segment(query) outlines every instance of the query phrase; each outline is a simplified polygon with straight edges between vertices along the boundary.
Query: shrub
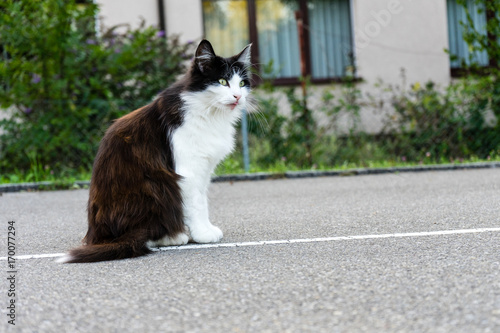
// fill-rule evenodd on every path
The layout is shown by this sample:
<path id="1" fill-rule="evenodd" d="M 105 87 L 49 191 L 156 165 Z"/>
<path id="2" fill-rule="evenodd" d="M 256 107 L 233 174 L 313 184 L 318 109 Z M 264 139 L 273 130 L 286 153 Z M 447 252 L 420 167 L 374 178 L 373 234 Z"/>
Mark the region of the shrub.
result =
<path id="1" fill-rule="evenodd" d="M 495 87 L 491 84 L 494 79 L 491 75 L 482 77 L 468 77 L 457 81 L 444 88 L 439 88 L 432 82 L 427 82 L 423 87 L 419 83 L 413 84 L 409 90 L 396 87 L 383 87 L 383 90 L 390 92 L 390 106 L 392 111 L 384 121 L 383 133 L 375 138 L 385 149 L 390 156 L 412 162 L 427 161 L 439 162 L 475 158 L 486 159 L 500 148 L 500 137 L 498 133 L 498 123 L 493 111 L 494 107 L 492 94 Z M 383 108 L 385 103 L 372 98 L 375 105 Z"/>
<path id="2" fill-rule="evenodd" d="M 497 157 L 500 153 L 500 127 L 498 119 L 500 85 L 496 76 L 490 75 L 481 77 L 470 77 L 459 80 L 445 88 L 438 87 L 431 81 L 422 86 L 416 82 L 409 89 L 378 84 L 382 92 L 377 96 L 364 96 L 353 81 L 348 81 L 339 88 L 331 87 L 324 91 L 322 107 L 316 111 L 326 115 L 326 121 L 317 122 L 315 117 L 304 118 L 302 96 L 292 89 L 277 90 L 265 84 L 256 93 L 264 121 L 254 118 L 250 139 L 252 160 L 257 169 L 268 167 L 275 168 L 285 165 L 289 169 L 317 167 L 326 168 L 349 166 L 391 165 L 397 163 L 432 163 L 451 162 L 456 160 Z M 360 111 L 366 106 L 381 108 L 386 115 L 382 132 L 378 134 L 365 134 L 360 125 Z M 292 114 L 287 118 L 280 113 L 276 91 L 286 94 Z M 311 147 L 311 161 L 308 160 L 306 143 Z M 348 126 L 342 129 L 338 124 L 340 119 L 347 120 L 341 123 Z M 261 123 L 265 124 L 264 131 L 254 129 L 262 129 Z"/>
<path id="3" fill-rule="evenodd" d="M 490 66 L 497 70 L 500 63 L 500 44 L 498 41 L 500 34 L 500 17 L 498 13 L 500 9 L 500 4 L 498 0 L 456 0 L 465 9 L 465 21 L 460 22 L 463 28 L 463 38 L 468 46 L 470 54 L 470 64 L 467 70 L 477 71 L 478 65 L 474 63 L 475 59 L 472 55 L 476 52 L 486 51 L 488 55 Z M 487 17 L 485 26 L 475 27 L 473 20 L 474 16 L 483 14 Z M 474 3 L 477 5 L 477 13 L 470 11 L 468 5 Z M 462 66 L 467 67 L 466 62 L 463 62 Z M 482 30 L 484 27 L 485 31 Z"/>
<path id="4" fill-rule="evenodd" d="M 29 170 L 33 163 L 58 171 L 71 168 L 75 169 L 90 170 L 100 138 L 112 120 L 149 102 L 160 91 L 172 82 L 177 74 L 184 70 L 185 59 L 190 58 L 188 45 L 181 45 L 177 38 L 164 39 L 164 33 L 154 28 L 142 26 L 134 30 L 127 27 L 114 27 L 102 32 L 96 31 L 97 6 L 93 4 L 79 5 L 73 0 L 20 1 L 6 0 L 0 7 L 0 38 L 2 45 L 2 57 L 0 65 L 0 81 L 4 83 L 0 88 L 0 107 L 8 110 L 10 117 L 0 121 L 0 166 L 2 173 L 17 170 Z"/>
<path id="5" fill-rule="evenodd" d="M 395 112 L 386 123 L 386 133 L 392 134 L 388 143 L 396 156 L 404 156 L 409 160 L 417 161 L 426 157 L 430 157 L 439 159 L 451 156 L 463 156 L 467 154 L 467 149 L 463 139 L 463 131 L 465 127 L 466 119 L 465 114 L 461 113 L 454 103 L 449 93 L 440 93 L 432 82 L 427 82 L 423 88 L 418 84 L 413 85 L 410 91 L 396 92 L 392 97 L 391 103 Z"/>

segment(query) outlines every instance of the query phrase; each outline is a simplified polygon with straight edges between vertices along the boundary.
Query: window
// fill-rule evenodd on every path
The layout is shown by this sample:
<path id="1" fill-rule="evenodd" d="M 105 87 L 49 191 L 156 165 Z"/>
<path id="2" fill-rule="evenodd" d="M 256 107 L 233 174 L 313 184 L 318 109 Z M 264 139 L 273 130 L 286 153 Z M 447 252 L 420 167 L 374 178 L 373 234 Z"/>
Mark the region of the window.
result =
<path id="1" fill-rule="evenodd" d="M 299 10 L 299 5 L 298 1 L 287 1 L 289 2 L 266 0 L 256 0 L 256 8 L 257 12 L 256 19 L 256 23 L 258 35 L 259 55 L 259 62 L 266 65 L 272 61 L 273 67 L 273 75 L 282 78 L 291 78 L 300 76 L 300 57 L 298 33 L 295 17 L 295 11 Z"/>
<path id="2" fill-rule="evenodd" d="M 203 14 L 205 34 L 207 39 L 212 43 L 217 53 L 226 56 L 234 55 L 240 52 L 249 42 L 248 6 L 247 1 L 240 0 L 232 1 L 226 0 L 224 1 L 203 1 Z"/>
<path id="3" fill-rule="evenodd" d="M 480 52 L 478 51 L 472 52 L 467 44 L 463 39 L 464 29 L 466 29 L 463 24 L 467 25 L 467 17 L 465 8 L 455 0 L 448 0 L 447 3 L 449 42 L 449 49 L 451 57 L 451 68 L 456 69 L 461 68 L 463 63 L 468 65 L 474 62 L 482 66 L 489 66 L 489 59 L 486 50 Z M 486 34 L 487 15 L 483 5 L 478 5 L 475 0 L 467 0 L 467 8 L 471 16 L 474 27 L 477 31 Z"/>
<path id="4" fill-rule="evenodd" d="M 304 39 L 306 51 L 305 62 L 307 75 L 311 76 L 313 82 L 319 82 L 336 80 L 343 78 L 352 66 L 352 30 L 349 0 L 217 0 L 213 1 L 203 0 L 203 8 L 205 35 L 214 45 L 216 51 L 227 56 L 238 52 L 249 42 L 253 42 L 252 57 L 254 63 L 261 66 L 271 64 L 273 71 L 272 75 L 277 78 L 276 83 L 297 83 L 301 73 L 300 44 L 295 14 L 296 10 L 302 13 L 305 28 Z"/>

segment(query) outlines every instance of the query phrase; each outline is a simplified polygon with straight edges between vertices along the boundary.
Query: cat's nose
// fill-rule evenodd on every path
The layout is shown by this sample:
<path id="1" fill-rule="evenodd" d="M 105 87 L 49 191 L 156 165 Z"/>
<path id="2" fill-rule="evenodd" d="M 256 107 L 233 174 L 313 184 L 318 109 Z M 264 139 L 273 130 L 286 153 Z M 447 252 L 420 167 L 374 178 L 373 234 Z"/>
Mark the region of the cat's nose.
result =
<path id="1" fill-rule="evenodd" d="M 235 101 L 239 101 L 239 100 L 241 97 L 241 95 L 239 94 L 234 94 L 233 97 L 237 100 Z"/>

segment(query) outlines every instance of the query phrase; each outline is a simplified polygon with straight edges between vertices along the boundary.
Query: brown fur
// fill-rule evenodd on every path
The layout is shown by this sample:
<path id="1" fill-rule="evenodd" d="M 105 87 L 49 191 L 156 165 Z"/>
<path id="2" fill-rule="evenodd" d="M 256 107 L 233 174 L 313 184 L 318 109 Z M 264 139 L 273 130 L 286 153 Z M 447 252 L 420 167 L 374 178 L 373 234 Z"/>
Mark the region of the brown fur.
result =
<path id="1" fill-rule="evenodd" d="M 85 245 L 70 251 L 68 262 L 92 262 L 127 258 L 141 256 L 150 252 L 146 245 L 147 240 L 157 240 L 165 236 L 174 237 L 184 230 L 181 193 L 178 183 L 180 176 L 175 173 L 172 149 L 170 145 L 170 132 L 182 123 L 180 92 L 184 89 L 184 84 L 180 82 L 162 93 L 157 100 L 148 105 L 118 119 L 110 126 L 102 140 L 94 162 L 88 205 L 88 231 L 83 241 Z"/>

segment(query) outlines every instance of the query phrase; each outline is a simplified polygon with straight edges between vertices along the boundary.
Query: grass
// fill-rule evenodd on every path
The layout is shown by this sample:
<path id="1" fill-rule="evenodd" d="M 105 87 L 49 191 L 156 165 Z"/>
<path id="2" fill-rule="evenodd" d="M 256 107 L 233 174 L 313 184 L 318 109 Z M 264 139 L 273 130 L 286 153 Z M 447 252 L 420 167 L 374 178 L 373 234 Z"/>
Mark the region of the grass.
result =
<path id="1" fill-rule="evenodd" d="M 342 164 L 333 166 L 329 165 L 316 165 L 312 168 L 302 168 L 288 161 L 284 160 L 277 161 L 271 165 L 263 166 L 255 164 L 251 164 L 250 169 L 250 173 L 256 173 L 260 172 L 280 174 L 289 171 L 308 171 L 312 170 L 325 171 L 339 171 L 363 168 L 377 168 L 410 167 L 424 165 L 460 164 L 484 162 L 500 162 L 500 154 L 488 159 L 482 159 L 475 157 L 453 161 L 445 160 L 436 161 L 430 158 L 417 162 L 409 162 L 398 160 L 365 161 L 362 163 L 353 163 L 346 161 Z M 33 158 L 31 169 L 27 172 L 23 172 L 17 170 L 13 173 L 0 176 L 0 184 L 8 184 L 49 182 L 39 188 L 43 190 L 68 189 L 81 187 L 74 185 L 78 181 L 88 181 L 91 177 L 91 171 L 83 170 L 65 170 L 57 174 L 47 166 L 43 167 Z M 239 174 L 245 174 L 242 158 L 238 153 L 234 153 L 223 161 L 218 167 L 215 172 L 216 175 Z"/>
<path id="2" fill-rule="evenodd" d="M 81 181 L 90 180 L 91 176 L 91 172 L 82 170 L 66 170 L 58 174 L 47 168 L 42 168 L 34 169 L 32 165 L 31 170 L 24 173 L 18 170 L 10 174 L 0 176 L 0 184 L 36 183 L 43 182 L 48 182 L 52 183 L 54 188 L 69 188 L 73 186 L 76 181 Z"/>
<path id="3" fill-rule="evenodd" d="M 316 165 L 311 168 L 302 168 L 292 163 L 285 161 L 278 161 L 271 165 L 266 166 L 250 165 L 250 173 L 264 172 L 275 173 L 283 173 L 289 171 L 308 171 L 312 170 L 327 171 L 339 171 L 363 168 L 382 168 L 405 167 L 411 167 L 423 165 L 463 164 L 469 163 L 490 162 L 500 162 L 500 155 L 485 159 L 481 159 L 473 156 L 467 159 L 452 160 L 452 161 L 444 159 L 438 160 L 427 158 L 419 162 L 405 161 L 391 159 L 375 161 L 364 161 L 361 163 L 354 163 L 347 161 L 341 164 L 333 166 L 331 165 Z M 232 154 L 219 165 L 215 172 L 216 175 L 235 174 L 241 174 L 245 173 L 242 159 Z"/>

